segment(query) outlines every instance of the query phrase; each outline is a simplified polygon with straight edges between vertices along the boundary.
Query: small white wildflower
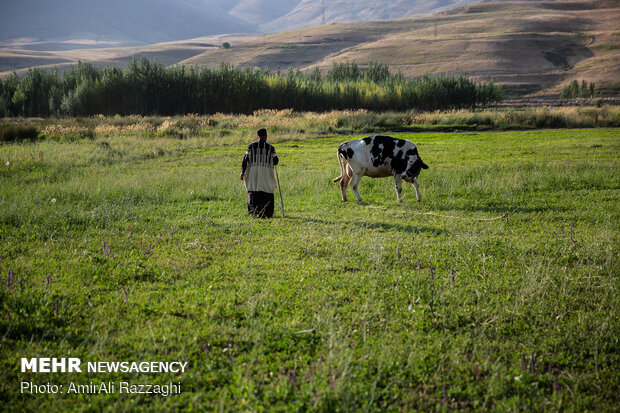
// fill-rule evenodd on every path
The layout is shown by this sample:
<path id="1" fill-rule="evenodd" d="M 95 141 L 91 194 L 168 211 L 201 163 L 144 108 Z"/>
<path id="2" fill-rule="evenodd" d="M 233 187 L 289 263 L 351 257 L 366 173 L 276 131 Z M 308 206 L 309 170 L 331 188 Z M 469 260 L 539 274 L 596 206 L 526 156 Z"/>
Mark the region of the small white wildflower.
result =
<path id="1" fill-rule="evenodd" d="M 10 165 L 10 161 L 7 161 L 5 165 L 8 166 Z"/>
<path id="2" fill-rule="evenodd" d="M 50 202 L 52 203 L 56 203 L 56 199 L 55 198 L 51 198 Z"/>

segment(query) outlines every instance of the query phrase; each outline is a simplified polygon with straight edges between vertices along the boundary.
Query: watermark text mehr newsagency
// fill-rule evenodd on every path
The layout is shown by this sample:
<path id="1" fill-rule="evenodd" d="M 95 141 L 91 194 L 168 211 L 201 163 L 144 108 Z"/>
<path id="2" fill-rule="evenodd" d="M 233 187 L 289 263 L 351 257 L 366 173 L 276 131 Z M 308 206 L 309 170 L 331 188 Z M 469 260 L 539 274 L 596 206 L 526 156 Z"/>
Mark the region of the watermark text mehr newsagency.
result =
<path id="1" fill-rule="evenodd" d="M 169 362 L 154 361 L 132 362 L 123 361 L 117 362 L 104 361 L 86 362 L 85 367 L 79 358 L 21 358 L 21 372 L 44 373 L 83 373 L 84 369 L 88 373 L 184 373 L 188 362 L 181 362 L 177 361 Z"/>
<path id="2" fill-rule="evenodd" d="M 154 361 L 105 361 L 83 362 L 78 358 L 21 358 L 21 373 L 28 373 L 125 373 L 160 374 L 165 373 L 178 374 L 186 372 L 188 362 L 174 361 L 170 362 Z M 170 382 L 163 384 L 135 383 L 124 381 L 118 381 L 78 383 L 72 382 L 61 384 L 53 384 L 49 382 L 45 384 L 38 384 L 28 381 L 21 381 L 21 393 L 38 394 L 46 393 L 59 394 L 95 394 L 106 393 L 148 394 L 164 396 L 181 393 L 181 382 Z"/>

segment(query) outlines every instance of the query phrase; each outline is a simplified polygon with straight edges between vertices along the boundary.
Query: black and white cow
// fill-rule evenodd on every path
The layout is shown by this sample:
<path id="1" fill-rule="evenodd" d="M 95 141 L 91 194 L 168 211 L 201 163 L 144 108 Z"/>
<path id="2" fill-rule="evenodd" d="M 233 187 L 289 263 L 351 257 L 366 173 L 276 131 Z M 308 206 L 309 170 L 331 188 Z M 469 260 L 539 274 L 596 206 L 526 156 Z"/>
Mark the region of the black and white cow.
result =
<path id="1" fill-rule="evenodd" d="M 358 202 L 363 202 L 358 192 L 358 185 L 362 176 L 367 176 L 375 178 L 394 176 L 397 198 L 401 203 L 402 180 L 411 183 L 415 189 L 418 202 L 422 201 L 417 177 L 422 169 L 428 169 L 427 165 L 421 160 L 416 145 L 410 141 L 386 136 L 373 136 L 360 139 L 350 140 L 339 145 L 337 153 L 338 159 L 341 169 L 341 175 L 333 180 L 333 182 L 340 181 L 342 200 L 346 201 L 346 190 L 349 183 Z"/>

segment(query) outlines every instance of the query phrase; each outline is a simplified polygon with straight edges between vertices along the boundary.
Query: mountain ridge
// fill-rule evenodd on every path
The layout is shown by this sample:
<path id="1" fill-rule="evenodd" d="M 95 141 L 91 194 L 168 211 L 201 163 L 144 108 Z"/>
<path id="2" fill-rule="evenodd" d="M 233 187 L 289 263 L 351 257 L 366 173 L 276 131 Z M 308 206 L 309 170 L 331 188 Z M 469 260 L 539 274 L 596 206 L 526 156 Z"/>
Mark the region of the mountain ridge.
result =
<path id="1" fill-rule="evenodd" d="M 322 23 L 322 4 L 320 0 L 112 0 L 104 2 L 92 0 L 21 0 L 17 2 L 5 2 L 0 20 L 0 47 L 42 50 L 54 50 L 71 47 L 80 48 L 82 44 L 100 47 L 145 45 L 215 35 L 239 33 L 278 32 L 308 27 Z M 326 0 L 326 23 L 385 20 L 407 15 L 436 11 L 446 7 L 473 2 L 477 0 L 396 0 L 386 5 L 378 0 Z"/>

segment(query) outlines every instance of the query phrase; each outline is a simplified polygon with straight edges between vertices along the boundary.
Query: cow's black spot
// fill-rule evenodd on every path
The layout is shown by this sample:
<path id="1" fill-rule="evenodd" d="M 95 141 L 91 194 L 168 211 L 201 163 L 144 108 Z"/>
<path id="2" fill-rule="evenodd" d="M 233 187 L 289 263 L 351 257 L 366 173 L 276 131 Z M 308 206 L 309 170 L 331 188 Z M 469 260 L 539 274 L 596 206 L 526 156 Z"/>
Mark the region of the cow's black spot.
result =
<path id="1" fill-rule="evenodd" d="M 353 157 L 354 153 L 354 152 L 351 148 L 347 148 L 346 153 L 348 159 L 351 159 Z"/>
<path id="2" fill-rule="evenodd" d="M 407 159 L 402 157 L 397 157 L 399 158 L 394 158 L 391 163 L 392 171 L 395 174 L 401 174 L 406 171 L 407 163 Z"/>
<path id="3" fill-rule="evenodd" d="M 373 162 L 373 166 L 378 167 L 386 163 L 387 159 L 391 159 L 394 158 L 394 151 L 396 144 L 397 140 L 391 137 L 387 136 L 375 136 L 373 145 L 371 151 L 372 158 Z"/>
<path id="4" fill-rule="evenodd" d="M 407 161 L 405 157 L 403 156 L 403 152 L 404 151 L 400 150 L 398 152 L 392 160 L 391 165 L 393 174 L 402 174 L 405 170 L 407 165 Z M 403 140 L 399 140 L 396 145 L 398 147 L 399 143 Z"/>
<path id="5" fill-rule="evenodd" d="M 406 141 L 401 139 L 398 139 L 397 144 L 396 142 L 396 146 L 400 148 L 401 147 L 405 145 Z"/>
<path id="6" fill-rule="evenodd" d="M 410 149 L 405 153 L 405 157 L 409 157 L 414 155 L 418 155 L 418 153 L 417 148 L 412 148 L 414 149 Z"/>
<path id="7" fill-rule="evenodd" d="M 373 137 L 366 137 L 368 138 L 363 138 L 363 141 L 368 145 L 372 143 L 373 139 Z"/>

